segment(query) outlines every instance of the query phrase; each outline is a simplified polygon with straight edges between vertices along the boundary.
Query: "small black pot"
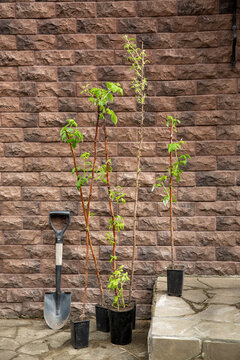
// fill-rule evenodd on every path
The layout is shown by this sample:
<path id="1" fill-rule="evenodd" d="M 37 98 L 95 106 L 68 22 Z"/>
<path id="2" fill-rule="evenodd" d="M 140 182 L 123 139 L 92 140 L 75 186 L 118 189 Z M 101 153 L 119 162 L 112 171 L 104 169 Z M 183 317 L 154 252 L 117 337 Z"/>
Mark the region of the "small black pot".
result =
<path id="1" fill-rule="evenodd" d="M 126 345 L 132 342 L 132 328 L 133 322 L 134 306 L 130 306 L 132 307 L 128 307 L 125 309 L 121 309 L 121 311 L 117 311 L 116 309 L 109 309 L 110 326 L 111 338 L 111 343 L 118 345 Z"/>
<path id="2" fill-rule="evenodd" d="M 107 332 L 111 331 L 110 330 L 109 317 L 109 306 L 105 305 L 101 305 L 97 304 L 95 307 L 96 315 L 96 327 L 98 331 Z"/>
<path id="3" fill-rule="evenodd" d="M 184 271 L 183 269 L 178 270 L 176 269 L 167 269 L 167 291 L 169 296 L 173 296 L 180 297 L 182 296 L 183 283 Z"/>
<path id="4" fill-rule="evenodd" d="M 71 327 L 71 340 L 72 346 L 76 349 L 78 349 L 88 347 L 89 337 L 89 325 L 90 321 L 89 320 L 81 321 L 72 321 L 72 319 L 70 323 Z"/>

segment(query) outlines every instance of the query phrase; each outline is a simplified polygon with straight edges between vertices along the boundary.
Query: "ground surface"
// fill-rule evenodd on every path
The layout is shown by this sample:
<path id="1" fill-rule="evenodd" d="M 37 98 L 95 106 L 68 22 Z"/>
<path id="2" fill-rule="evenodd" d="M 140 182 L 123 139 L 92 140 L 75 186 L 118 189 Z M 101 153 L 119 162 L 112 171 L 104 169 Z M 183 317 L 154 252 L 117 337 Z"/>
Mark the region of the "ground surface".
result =
<path id="1" fill-rule="evenodd" d="M 151 360 L 240 360 L 240 277 L 219 277 L 203 276 L 197 277 L 189 276 L 185 276 L 183 294 L 181 298 L 177 297 L 171 297 L 166 295 L 166 277 L 159 277 L 156 283 L 154 294 L 154 298 L 153 315 L 151 323 L 151 329 L 149 333 L 150 355 Z"/>
<path id="2" fill-rule="evenodd" d="M 126 346 L 117 346 L 110 343 L 110 335 L 105 333 L 97 332 L 94 320 L 91 320 L 90 331 L 89 347 L 84 349 L 75 350 L 71 345 L 70 340 L 70 330 L 68 326 L 59 331 L 54 331 L 48 328 L 43 320 L 34 320 L 14 319 L 8 320 L 4 319 L 0 319 L 0 360 L 8 360 L 12 359 L 17 360 L 70 360 L 74 359 L 79 360 L 134 360 L 138 359 L 143 360 L 148 360 L 147 349 L 147 335 L 149 327 L 149 321 L 137 321 L 136 328 L 133 332 L 133 338 L 132 343 Z"/>

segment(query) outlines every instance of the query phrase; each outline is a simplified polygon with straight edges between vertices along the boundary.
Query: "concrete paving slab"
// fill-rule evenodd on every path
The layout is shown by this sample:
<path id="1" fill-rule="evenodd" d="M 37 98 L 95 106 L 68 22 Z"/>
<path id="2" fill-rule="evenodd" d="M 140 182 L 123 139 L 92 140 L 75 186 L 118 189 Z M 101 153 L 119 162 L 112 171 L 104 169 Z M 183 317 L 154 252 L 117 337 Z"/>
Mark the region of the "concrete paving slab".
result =
<path id="1" fill-rule="evenodd" d="M 240 277 L 233 277 L 185 276 L 183 295 L 181 298 L 177 297 L 169 297 L 166 293 L 166 277 L 159 277 L 156 282 L 153 296 L 152 317 L 148 340 L 149 354 L 149 360 L 240 360 Z"/>
<path id="2" fill-rule="evenodd" d="M 70 331 L 69 324 L 59 331 L 54 331 L 48 328 L 44 321 L 36 319 L 32 320 L 17 319 L 11 320 L 0 320 L 0 325 L 4 323 L 4 327 L 1 328 L 0 337 L 0 360 L 83 360 L 148 360 L 147 345 L 147 337 L 150 321 L 144 320 L 137 320 L 136 324 L 136 328 L 133 332 L 133 338 L 131 344 L 124 346 L 111 345 L 109 333 L 103 333 L 96 331 L 96 324 L 94 318 L 90 322 L 90 328 L 89 347 L 84 349 L 74 349 L 71 344 L 70 339 L 71 336 Z"/>

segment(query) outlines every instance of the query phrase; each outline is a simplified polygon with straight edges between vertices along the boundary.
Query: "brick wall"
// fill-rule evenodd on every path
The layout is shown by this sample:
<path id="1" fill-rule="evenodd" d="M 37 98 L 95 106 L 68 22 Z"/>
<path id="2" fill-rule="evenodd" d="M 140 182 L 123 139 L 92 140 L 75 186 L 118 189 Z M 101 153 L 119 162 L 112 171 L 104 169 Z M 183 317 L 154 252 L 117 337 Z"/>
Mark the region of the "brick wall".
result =
<path id="1" fill-rule="evenodd" d="M 92 151 L 95 114 L 80 93 L 83 84 L 117 80 L 124 87 L 124 98 L 119 98 L 115 107 L 119 118 L 117 127 L 109 127 L 109 145 L 113 166 L 112 183 L 123 186 L 127 194 L 127 202 L 120 211 L 125 216 L 126 228 L 120 238 L 117 258 L 129 268 L 131 255 L 131 238 L 134 186 L 134 172 L 136 168 L 137 124 L 138 116 L 134 95 L 129 86 L 132 75 L 127 64 L 123 50 L 122 34 L 131 34 L 139 44 L 143 43 L 151 63 L 145 71 L 149 82 L 146 108 L 138 225 L 138 242 L 134 296 L 140 304 L 139 316 L 149 316 L 153 283 L 155 274 L 162 274 L 170 260 L 168 211 L 159 201 L 159 194 L 150 192 L 152 185 L 167 163 L 166 143 L 168 136 L 164 127 L 166 116 L 172 114 L 182 120 L 178 136 L 187 141 L 186 150 L 192 157 L 177 193 L 178 202 L 174 211 L 174 220 L 177 260 L 186 265 L 186 274 L 240 275 L 239 201 L 240 197 L 240 125 L 239 62 L 233 71 L 230 64 L 232 42 L 231 19 L 231 2 L 211 0 L 99 1 L 0 2 L 0 119 L 1 133 L 0 156 L 0 198 L 1 202 L 0 233 L 0 316 L 42 316 L 44 290 L 54 287 L 55 249 L 55 238 L 48 221 L 49 210 L 71 209 L 72 221 L 64 241 L 64 264 L 63 287 L 72 291 L 73 308 L 80 309 L 83 291 L 85 246 L 83 220 L 79 197 L 71 171 L 73 166 L 69 147 L 60 143 L 59 130 L 70 116 L 77 121 L 85 136 L 83 151 Z M 108 221 L 106 188 L 94 187 L 93 208 L 96 216 L 92 222 L 92 236 L 103 280 L 107 280 L 109 267 L 109 249 L 103 240 Z M 98 301 L 97 283 L 91 260 L 88 298 L 90 305 Z M 104 155 L 101 141 L 99 155 Z"/>

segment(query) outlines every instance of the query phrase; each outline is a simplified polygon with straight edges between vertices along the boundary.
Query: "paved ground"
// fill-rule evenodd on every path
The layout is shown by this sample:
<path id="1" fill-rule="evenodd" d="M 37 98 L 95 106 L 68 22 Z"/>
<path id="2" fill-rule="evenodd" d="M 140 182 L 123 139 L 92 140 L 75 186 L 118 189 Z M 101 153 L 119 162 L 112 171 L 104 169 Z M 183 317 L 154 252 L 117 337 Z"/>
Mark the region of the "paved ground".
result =
<path id="1" fill-rule="evenodd" d="M 118 346 L 111 344 L 109 339 L 110 335 L 96 331 L 95 321 L 91 319 L 90 332 L 90 342 L 88 348 L 76 350 L 70 345 L 70 330 L 68 326 L 59 331 L 54 331 L 48 328 L 43 320 L 5 319 L 0 319 L 0 360 L 8 360 L 12 359 L 17 360 L 70 360 L 74 359 L 79 360 L 148 360 L 147 349 L 147 336 L 150 322 L 145 320 L 139 320 L 136 324 L 136 328 L 133 332 L 133 339 L 132 343 L 126 346 Z"/>
<path id="2" fill-rule="evenodd" d="M 167 286 L 165 277 L 159 277 L 155 285 L 154 298 L 153 315 L 151 323 L 150 340 L 150 360 L 240 360 L 240 276 L 233 277 L 189 276 L 185 276 L 184 281 L 184 288 L 182 298 L 166 296 L 166 290 Z"/>

